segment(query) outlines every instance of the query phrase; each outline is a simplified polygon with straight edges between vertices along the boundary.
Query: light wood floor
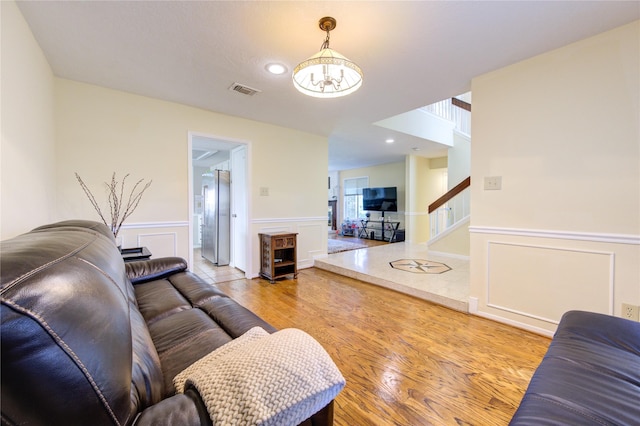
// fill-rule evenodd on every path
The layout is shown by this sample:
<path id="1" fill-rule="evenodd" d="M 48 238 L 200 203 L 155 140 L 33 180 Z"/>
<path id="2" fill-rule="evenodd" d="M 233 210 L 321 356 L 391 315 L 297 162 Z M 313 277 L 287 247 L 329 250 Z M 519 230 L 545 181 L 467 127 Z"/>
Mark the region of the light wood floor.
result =
<path id="1" fill-rule="evenodd" d="M 293 327 L 304 330 L 318 340 L 332 357 L 348 382 L 336 399 L 334 424 L 338 426 L 385 425 L 507 425 L 521 399 L 529 380 L 550 342 L 548 338 L 446 308 L 383 288 L 314 268 L 300 270 L 297 280 L 278 280 L 274 285 L 263 279 L 227 281 L 215 285 L 278 329 Z"/>

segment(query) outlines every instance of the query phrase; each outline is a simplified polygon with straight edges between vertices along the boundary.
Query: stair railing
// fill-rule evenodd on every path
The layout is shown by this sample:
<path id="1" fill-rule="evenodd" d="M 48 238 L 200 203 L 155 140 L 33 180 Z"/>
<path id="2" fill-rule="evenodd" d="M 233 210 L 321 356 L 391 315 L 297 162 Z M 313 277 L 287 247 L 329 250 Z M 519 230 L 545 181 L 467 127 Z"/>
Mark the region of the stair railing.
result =
<path id="1" fill-rule="evenodd" d="M 422 107 L 423 110 L 454 123 L 456 130 L 466 135 L 471 135 L 471 104 L 456 98 L 451 98 Z"/>
<path id="2" fill-rule="evenodd" d="M 471 178 L 468 177 L 452 188 L 445 194 L 429 205 L 428 209 L 430 220 L 430 240 L 450 228 L 470 214 L 470 190 Z"/>

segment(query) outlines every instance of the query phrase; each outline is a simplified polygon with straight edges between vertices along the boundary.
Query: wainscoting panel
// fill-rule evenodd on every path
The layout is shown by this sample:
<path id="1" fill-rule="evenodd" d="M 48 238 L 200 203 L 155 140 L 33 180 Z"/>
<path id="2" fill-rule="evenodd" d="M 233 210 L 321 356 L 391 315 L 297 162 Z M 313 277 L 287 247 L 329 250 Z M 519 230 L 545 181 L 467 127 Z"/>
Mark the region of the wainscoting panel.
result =
<path id="1" fill-rule="evenodd" d="M 300 269 L 312 267 L 314 264 L 314 256 L 321 252 L 323 248 L 322 243 L 326 244 L 327 236 L 327 228 L 326 223 L 314 223 L 306 222 L 297 224 L 298 240 L 298 268 Z M 326 246 L 324 248 L 326 252 Z"/>
<path id="2" fill-rule="evenodd" d="M 614 253 L 606 252 L 525 244 L 489 241 L 487 249 L 488 260 L 487 271 L 487 306 L 553 324 L 557 324 L 563 313 L 571 309 L 579 309 L 610 314 L 614 312 Z"/>
<path id="3" fill-rule="evenodd" d="M 189 238 L 189 222 L 186 221 L 182 222 L 160 222 L 130 223 L 123 225 L 118 237 L 118 242 L 123 248 L 146 247 L 150 250 L 153 258 L 178 256 L 190 261 Z"/>
<path id="4" fill-rule="evenodd" d="M 258 234 L 272 232 L 292 232 L 297 233 L 297 255 L 298 269 L 308 268 L 313 266 L 314 258 L 317 254 L 322 252 L 326 253 L 327 235 L 327 226 L 326 217 L 320 217 L 284 218 L 265 218 L 253 220 L 251 233 L 256 237 L 252 237 L 252 251 L 251 270 L 245 271 L 248 277 L 253 278 L 257 277 L 260 269 L 260 251 Z"/>
<path id="5" fill-rule="evenodd" d="M 148 234 L 139 233 L 137 237 L 138 242 L 138 246 L 146 246 L 151 252 L 154 258 L 165 257 L 178 256 L 178 235 L 174 232 L 165 232 L 161 233 L 146 233 Z"/>

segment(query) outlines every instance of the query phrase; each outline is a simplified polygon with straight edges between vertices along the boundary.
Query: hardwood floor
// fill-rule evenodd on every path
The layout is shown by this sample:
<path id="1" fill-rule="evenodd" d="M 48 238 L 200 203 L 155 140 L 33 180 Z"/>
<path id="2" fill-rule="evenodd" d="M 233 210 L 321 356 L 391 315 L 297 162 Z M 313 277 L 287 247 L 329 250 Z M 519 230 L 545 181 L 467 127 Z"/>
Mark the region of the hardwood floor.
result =
<path id="1" fill-rule="evenodd" d="M 297 280 L 278 280 L 274 285 L 263 279 L 227 281 L 215 285 L 278 329 L 295 327 L 304 330 L 318 340 L 331 356 L 348 382 L 336 399 L 334 424 L 338 426 L 379 425 L 507 425 L 517 406 L 533 373 L 550 343 L 548 338 L 437 305 L 383 288 L 314 268 L 300 270 Z"/>

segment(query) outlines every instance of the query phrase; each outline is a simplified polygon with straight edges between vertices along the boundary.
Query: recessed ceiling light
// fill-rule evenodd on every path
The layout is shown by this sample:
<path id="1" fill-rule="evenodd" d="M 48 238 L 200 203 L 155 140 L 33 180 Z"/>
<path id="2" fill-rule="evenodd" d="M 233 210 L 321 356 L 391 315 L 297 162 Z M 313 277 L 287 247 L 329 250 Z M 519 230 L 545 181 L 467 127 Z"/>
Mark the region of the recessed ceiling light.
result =
<path id="1" fill-rule="evenodd" d="M 286 66 L 283 65 L 278 63 L 271 63 L 266 65 L 266 70 L 273 74 L 278 75 L 284 74 L 287 70 Z"/>
<path id="2" fill-rule="evenodd" d="M 395 140 L 391 138 L 387 139 L 384 141 L 388 144 L 391 144 L 395 142 Z"/>

